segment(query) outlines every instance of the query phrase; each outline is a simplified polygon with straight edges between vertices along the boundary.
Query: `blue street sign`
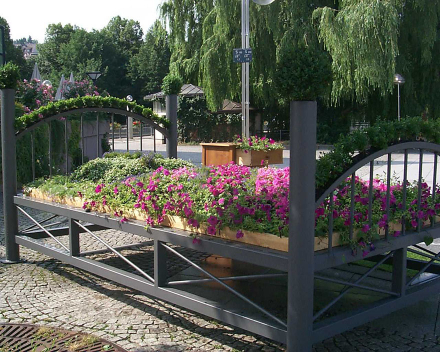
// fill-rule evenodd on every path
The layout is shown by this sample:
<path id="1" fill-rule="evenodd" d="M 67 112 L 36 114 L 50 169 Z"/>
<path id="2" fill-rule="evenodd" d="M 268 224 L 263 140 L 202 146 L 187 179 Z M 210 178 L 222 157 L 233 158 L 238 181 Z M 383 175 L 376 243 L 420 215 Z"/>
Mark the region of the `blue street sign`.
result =
<path id="1" fill-rule="evenodd" d="M 236 63 L 248 63 L 252 61 L 252 49 L 250 48 L 243 49 L 239 48 L 240 49 L 233 49 L 233 62 Z"/>

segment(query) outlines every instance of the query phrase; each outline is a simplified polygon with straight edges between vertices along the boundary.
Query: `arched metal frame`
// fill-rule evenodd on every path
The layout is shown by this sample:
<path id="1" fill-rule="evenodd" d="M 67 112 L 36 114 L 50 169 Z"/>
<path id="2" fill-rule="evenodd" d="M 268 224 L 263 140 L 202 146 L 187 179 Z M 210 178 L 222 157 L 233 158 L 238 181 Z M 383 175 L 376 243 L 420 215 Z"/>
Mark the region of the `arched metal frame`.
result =
<path id="1" fill-rule="evenodd" d="M 122 109 L 108 108 L 102 108 L 89 107 L 85 108 L 72 109 L 49 117 L 43 118 L 25 129 L 20 131 L 15 134 L 18 139 L 25 134 L 33 130 L 41 125 L 41 124 L 67 116 L 71 114 L 79 114 L 87 112 L 101 112 L 126 116 L 132 117 L 153 127 L 163 134 L 167 139 L 170 139 L 170 134 L 168 129 L 161 126 L 152 120 L 145 117 L 139 114 L 128 111 Z"/>
<path id="2" fill-rule="evenodd" d="M 427 235 L 440 239 L 440 227 L 420 228 L 397 238 L 381 240 L 375 252 L 365 258 L 378 262 L 355 281 L 346 281 L 324 276 L 321 271 L 361 259 L 361 253 L 352 256 L 350 247 L 339 247 L 314 253 L 314 209 L 344 181 L 366 164 L 371 166 L 375 159 L 388 155 L 388 166 L 393 152 L 404 151 L 406 164 L 409 150 L 419 150 L 420 156 L 419 163 L 423 165 L 423 150 L 433 151 L 435 156 L 440 153 L 440 145 L 423 142 L 402 143 L 371 154 L 348 169 L 316 201 L 314 178 L 309 176 L 315 173 L 316 102 L 297 102 L 291 105 L 290 212 L 289 253 L 227 241 L 218 238 L 202 237 L 198 244 L 184 231 L 155 228 L 145 231 L 144 223 L 133 221 L 122 223 L 103 214 L 90 213 L 58 204 L 15 195 L 15 179 L 16 175 L 13 121 L 13 92 L 2 90 L 2 143 L 12 139 L 12 147 L 3 148 L 3 163 L 10 163 L 3 168 L 5 212 L 5 225 L 7 260 L 19 261 L 19 244 L 28 247 L 77 267 L 145 293 L 261 335 L 287 344 L 290 351 L 311 351 L 311 344 L 411 304 L 438 292 L 440 285 L 439 275 L 431 281 L 416 283 L 414 279 L 406 281 L 406 268 L 418 268 L 420 275 L 427 271 L 440 274 L 440 266 L 432 264 L 440 260 L 440 255 L 416 245 Z M 275 275 L 288 275 L 288 289 L 287 324 L 239 293 L 237 297 L 259 310 L 266 317 L 262 320 L 229 310 L 205 298 L 177 289 L 182 285 L 215 281 L 232 293 L 237 294 L 224 281 L 234 280 L 263 279 Z M 108 250 L 121 257 L 118 249 L 110 246 L 92 231 L 103 229 L 112 229 L 139 235 L 154 241 L 154 276 L 147 275 L 129 262 L 142 276 L 127 272 L 93 260 L 85 256 L 104 251 L 80 251 L 80 233 L 87 233 L 106 246 Z M 354 287 L 382 293 L 388 296 L 367 307 L 319 321 L 319 317 L 330 307 L 338 301 L 338 296 L 320 311 L 313 314 L 313 289 L 315 280 L 323 280 L 344 286 L 340 297 Z M 195 263 L 172 248 L 170 244 L 222 256 L 279 271 L 282 274 L 252 275 L 218 278 L 206 272 Z M 17 210 L 32 218 L 22 207 L 24 206 L 66 217 L 70 226 L 63 228 L 47 229 L 51 226 L 33 221 L 39 230 L 26 229 L 18 233 Z M 167 258 L 169 254 L 177 256 L 210 278 L 197 280 L 167 281 Z M 361 282 L 383 263 L 393 264 L 391 289 L 377 289 Z M 91 111 L 125 115 L 129 114 L 143 122 L 151 124 L 146 118 L 126 111 L 108 108 L 71 109 L 70 114 Z M 57 242 L 56 236 L 69 235 L 69 246 L 56 249 L 38 242 L 38 238 L 50 238 Z M 65 116 L 70 112 L 65 112 L 42 120 L 15 136 L 19 138 L 42 123 Z M 406 257 L 411 250 L 429 259 L 425 262 L 417 262 Z M 389 165 L 387 180 L 389 185 L 391 167 Z M 437 173 L 437 161 L 435 161 L 434 181 Z M 167 131 L 157 127 L 165 136 Z M 422 175 L 420 165 L 419 182 Z M 172 137 L 175 131 L 167 135 Z"/>

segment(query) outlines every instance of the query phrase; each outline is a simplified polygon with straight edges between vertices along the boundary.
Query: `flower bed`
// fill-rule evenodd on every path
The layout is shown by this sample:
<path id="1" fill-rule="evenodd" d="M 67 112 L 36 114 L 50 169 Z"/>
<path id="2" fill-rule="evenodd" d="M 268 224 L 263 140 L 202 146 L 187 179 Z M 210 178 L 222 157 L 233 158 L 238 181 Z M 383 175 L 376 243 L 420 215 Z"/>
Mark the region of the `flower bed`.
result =
<path id="1" fill-rule="evenodd" d="M 60 177 L 35 185 L 27 190 L 27 194 L 48 197 L 59 197 L 55 201 L 72 202 L 88 211 L 105 211 L 124 222 L 133 217 L 145 221 L 147 226 L 167 225 L 180 227 L 193 233 L 224 237 L 281 250 L 287 250 L 289 211 L 288 189 L 289 181 L 289 168 L 282 169 L 270 168 L 253 169 L 231 163 L 217 167 L 199 168 L 185 166 L 171 169 L 160 166 L 156 170 L 117 181 L 99 179 L 95 174 L 76 172 L 72 178 Z M 407 209 L 403 211 L 403 185 L 395 180 L 390 190 L 390 211 L 386 215 L 386 202 L 387 186 L 380 180 L 373 180 L 372 223 L 368 219 L 368 182 L 355 178 L 354 239 L 349 241 L 351 180 L 347 180 L 333 193 L 334 207 L 331 215 L 334 223 L 334 244 L 347 244 L 366 253 L 374 248 L 373 242 L 388 227 L 392 236 L 398 237 L 402 219 L 404 219 L 407 230 L 417 228 L 419 219 L 422 224 L 428 224 L 440 211 L 440 196 L 436 197 L 438 203 L 432 200 L 430 187 L 423 182 L 420 210 L 417 204 L 417 184 L 407 184 Z M 326 248 L 330 203 L 329 197 L 316 210 L 316 232 L 315 249 Z"/>

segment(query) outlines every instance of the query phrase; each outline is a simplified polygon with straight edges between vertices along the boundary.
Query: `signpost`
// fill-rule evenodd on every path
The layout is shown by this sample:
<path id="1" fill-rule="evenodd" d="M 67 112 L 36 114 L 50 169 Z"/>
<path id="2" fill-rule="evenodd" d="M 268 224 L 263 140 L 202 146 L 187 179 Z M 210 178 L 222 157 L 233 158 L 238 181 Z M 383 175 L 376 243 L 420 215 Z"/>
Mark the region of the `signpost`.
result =
<path id="1" fill-rule="evenodd" d="M 247 63 L 252 61 L 252 49 L 250 48 L 244 49 L 238 48 L 240 49 L 233 49 L 233 62 L 236 63 Z"/>
<path id="2" fill-rule="evenodd" d="M 249 14 L 250 0 L 242 0 L 241 13 L 242 37 L 242 49 L 233 49 L 233 63 L 242 63 L 242 134 L 243 138 L 250 138 L 249 123 L 249 108 L 250 104 L 249 93 L 249 64 L 252 59 L 252 50 L 249 43 Z M 258 5 L 268 5 L 276 0 L 251 0 Z"/>

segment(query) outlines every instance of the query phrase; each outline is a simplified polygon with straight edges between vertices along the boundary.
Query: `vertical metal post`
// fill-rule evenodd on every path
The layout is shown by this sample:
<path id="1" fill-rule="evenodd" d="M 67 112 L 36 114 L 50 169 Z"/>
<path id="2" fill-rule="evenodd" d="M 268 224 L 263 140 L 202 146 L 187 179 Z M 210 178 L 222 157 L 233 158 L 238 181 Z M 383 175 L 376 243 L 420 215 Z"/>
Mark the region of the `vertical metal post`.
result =
<path id="1" fill-rule="evenodd" d="M 166 116 L 170 122 L 169 132 L 169 136 L 168 141 L 166 145 L 167 157 L 170 158 L 177 158 L 177 111 L 178 99 L 177 95 L 173 94 L 174 95 L 166 95 Z"/>
<path id="2" fill-rule="evenodd" d="M 140 120 L 140 125 L 139 123 L 140 127 L 140 151 L 142 152 L 143 147 L 142 142 L 143 144 L 142 138 L 143 140 L 143 130 L 142 132 L 143 126 L 143 124 Z"/>
<path id="3" fill-rule="evenodd" d="M 248 62 L 245 63 L 246 77 L 246 88 L 245 86 L 246 91 L 245 98 L 246 120 L 245 125 L 246 123 L 246 138 L 250 138 L 250 121 L 249 114 L 250 96 L 249 92 L 250 88 L 249 89 L 250 71 L 249 73 L 250 63 Z M 246 49 L 250 47 L 249 33 L 250 21 L 249 17 L 250 7 L 250 2 L 249 0 L 245 0 L 246 2 L 246 15 L 245 13 L 246 18 L 245 39 L 245 43 Z"/>
<path id="4" fill-rule="evenodd" d="M 65 129 L 65 166 L 66 170 L 65 171 L 67 176 L 68 174 L 68 123 L 67 123 L 68 121 L 66 117 L 64 125 Z"/>
<path id="5" fill-rule="evenodd" d="M 69 243 L 70 255 L 73 256 L 79 256 L 80 252 L 80 239 L 79 237 L 80 229 L 73 219 L 69 218 Z"/>
<path id="6" fill-rule="evenodd" d="M 288 264 L 288 311 L 287 346 L 289 351 L 297 351 L 306 352 L 312 350 L 313 317 L 314 255 L 314 226 L 315 204 L 316 136 L 316 127 L 317 105 L 316 101 L 293 101 L 290 105 L 290 125 L 291 130 L 290 141 L 290 216 Z"/>
<path id="7" fill-rule="evenodd" d="M 16 142 L 14 125 L 15 117 L 15 91 L 12 89 L 3 89 L 1 92 L 1 128 L 2 150 L 3 193 L 4 228 L 5 236 L 6 261 L 11 263 L 19 261 L 19 247 L 15 241 L 15 237 L 18 232 L 18 220 L 17 209 L 14 203 L 14 197 L 16 194 L 17 185 L 16 172 Z"/>
<path id="8" fill-rule="evenodd" d="M 249 131 L 249 62 L 244 62 L 246 63 L 242 63 L 242 133 L 243 137 L 247 138 L 250 136 Z M 242 49 L 246 49 L 249 48 L 249 0 L 242 0 L 241 15 L 242 39 Z"/>
<path id="9" fill-rule="evenodd" d="M 153 130 L 153 152 L 156 153 L 156 134 L 155 130 L 156 131 L 154 127 Z"/>
<path id="10" fill-rule="evenodd" d="M 81 132 L 80 130 L 81 136 L 81 164 L 84 164 L 84 129 L 83 118 L 83 114 L 81 114 L 80 119 L 80 126 Z"/>
<path id="11" fill-rule="evenodd" d="M 126 134 L 126 147 L 128 153 L 129 151 L 129 133 L 128 126 L 129 120 L 127 115 L 126 120 L 127 127 Z"/>
<path id="12" fill-rule="evenodd" d="M 96 121 L 97 137 L 96 146 L 97 154 L 97 158 L 101 157 L 100 156 L 100 147 L 99 124 L 99 114 L 97 114 Z"/>
<path id="13" fill-rule="evenodd" d="M 401 114 L 400 111 L 400 84 L 398 83 L 397 85 L 398 89 L 397 87 L 398 91 L 398 121 L 400 121 Z"/>
<path id="14" fill-rule="evenodd" d="M 111 115 L 112 131 L 112 152 L 114 152 L 115 148 L 115 134 L 114 132 L 115 128 L 114 123 L 114 114 Z"/>
<path id="15" fill-rule="evenodd" d="M 403 296 L 405 293 L 406 285 L 407 263 L 407 248 L 402 248 L 395 251 L 393 255 L 393 261 L 392 284 L 392 291 L 397 293 Z"/>
<path id="16" fill-rule="evenodd" d="M 49 130 L 49 134 L 48 132 L 49 138 L 49 142 L 48 140 L 49 146 L 49 152 L 48 150 L 49 156 L 49 175 L 51 178 L 52 174 L 52 135 L 51 122 L 50 120 L 48 126 Z"/>
<path id="17" fill-rule="evenodd" d="M 35 181 L 35 152 L 34 135 L 34 131 L 32 131 L 30 135 L 31 141 L 31 150 L 32 168 L 32 180 Z"/>
<path id="18" fill-rule="evenodd" d="M 154 280 L 156 288 L 157 287 L 166 285 L 167 277 L 167 264 L 166 266 L 167 258 L 167 253 L 166 248 L 161 244 L 163 243 L 157 240 L 154 240 Z"/>

